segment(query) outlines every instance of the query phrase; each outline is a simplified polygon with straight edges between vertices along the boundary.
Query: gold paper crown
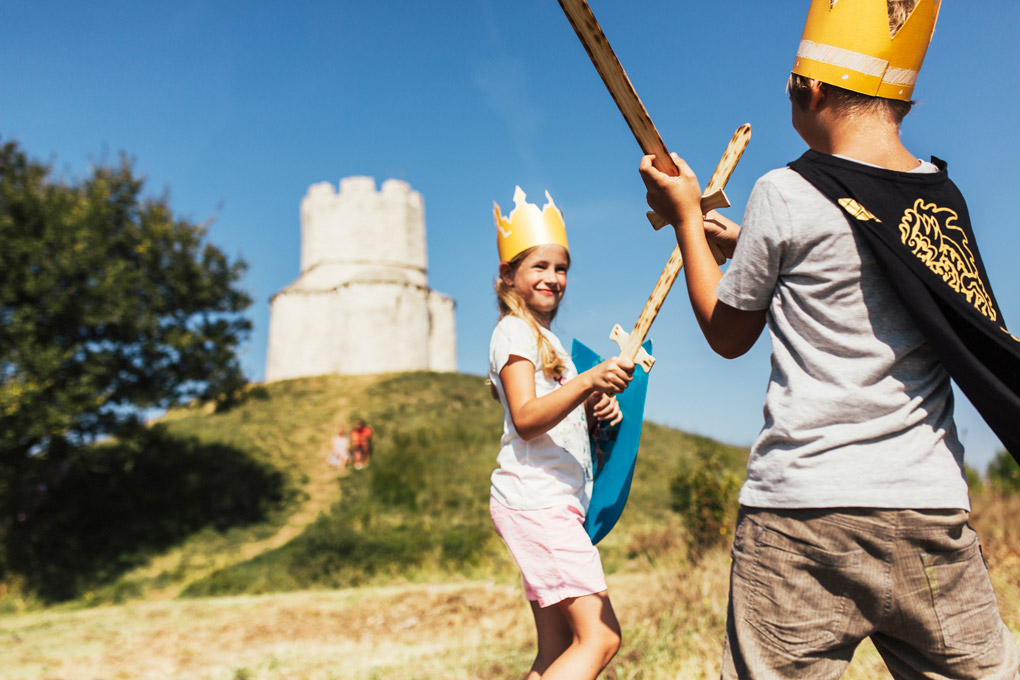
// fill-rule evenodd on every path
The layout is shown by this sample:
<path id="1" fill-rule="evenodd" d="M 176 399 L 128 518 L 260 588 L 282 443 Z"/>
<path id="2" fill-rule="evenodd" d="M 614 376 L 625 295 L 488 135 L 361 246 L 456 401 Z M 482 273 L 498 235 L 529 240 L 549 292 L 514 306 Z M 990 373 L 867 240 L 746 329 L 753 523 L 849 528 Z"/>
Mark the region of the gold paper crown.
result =
<path id="1" fill-rule="evenodd" d="M 916 80 L 934 31 L 942 0 L 919 0 L 906 21 L 893 37 L 889 26 L 887 0 L 812 0 L 792 73 L 867 95 L 910 102 Z"/>
<path id="2" fill-rule="evenodd" d="M 494 218 L 497 231 L 498 250 L 501 263 L 508 262 L 521 252 L 534 246 L 552 244 L 560 245 L 569 251 L 563 218 L 547 190 L 545 194 L 547 201 L 546 205 L 540 210 L 537 205 L 526 202 L 526 194 L 517 185 L 513 198 L 515 205 L 508 217 L 502 217 L 498 203 L 494 202 Z"/>

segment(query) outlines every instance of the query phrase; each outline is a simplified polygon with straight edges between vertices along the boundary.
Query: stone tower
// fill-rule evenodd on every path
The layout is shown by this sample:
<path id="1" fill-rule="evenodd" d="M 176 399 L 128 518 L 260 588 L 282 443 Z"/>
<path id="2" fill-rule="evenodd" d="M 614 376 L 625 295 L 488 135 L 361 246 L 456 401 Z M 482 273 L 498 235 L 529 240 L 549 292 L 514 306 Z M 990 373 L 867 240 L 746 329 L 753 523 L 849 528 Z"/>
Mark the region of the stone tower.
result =
<path id="1" fill-rule="evenodd" d="M 423 198 L 404 181 L 388 179 L 377 192 L 373 177 L 349 177 L 341 180 L 338 193 L 329 182 L 311 185 L 301 203 L 301 276 L 271 299 L 266 381 L 324 374 L 361 374 L 417 370 L 456 371 L 455 300 L 428 288 Z"/>

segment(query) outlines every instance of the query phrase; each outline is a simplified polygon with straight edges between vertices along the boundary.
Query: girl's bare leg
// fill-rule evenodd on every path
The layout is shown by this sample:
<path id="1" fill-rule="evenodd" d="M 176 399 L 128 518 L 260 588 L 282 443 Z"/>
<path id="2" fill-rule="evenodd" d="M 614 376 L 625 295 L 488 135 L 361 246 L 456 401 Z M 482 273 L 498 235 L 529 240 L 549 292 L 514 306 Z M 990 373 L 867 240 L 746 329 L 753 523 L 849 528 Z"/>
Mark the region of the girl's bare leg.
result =
<path id="1" fill-rule="evenodd" d="M 573 638 L 573 633 L 563 613 L 555 606 L 543 608 L 539 607 L 537 602 L 529 601 L 535 621 L 538 643 L 537 655 L 526 680 L 540 680 L 550 665 L 571 645 Z"/>
<path id="2" fill-rule="evenodd" d="M 606 591 L 600 593 L 567 599 L 543 610 L 532 603 L 539 640 L 539 652 L 527 680 L 594 680 L 618 651 L 621 641 L 620 627 Z"/>

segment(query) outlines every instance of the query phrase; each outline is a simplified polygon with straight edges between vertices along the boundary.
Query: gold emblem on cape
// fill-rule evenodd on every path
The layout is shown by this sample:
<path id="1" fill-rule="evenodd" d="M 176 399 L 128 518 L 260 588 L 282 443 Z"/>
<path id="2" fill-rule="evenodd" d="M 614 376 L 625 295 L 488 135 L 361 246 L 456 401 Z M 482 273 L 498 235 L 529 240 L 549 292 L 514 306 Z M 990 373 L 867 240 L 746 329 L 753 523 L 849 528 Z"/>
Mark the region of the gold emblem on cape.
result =
<path id="1" fill-rule="evenodd" d="M 927 267 L 955 291 L 960 294 L 982 314 L 994 322 L 997 317 L 997 313 L 978 270 L 965 233 L 956 224 L 959 214 L 948 208 L 941 208 L 932 203 L 925 203 L 923 199 L 917 199 L 912 207 L 906 210 L 899 225 L 901 240 Z"/>
<path id="2" fill-rule="evenodd" d="M 855 200 L 850 198 L 840 198 L 837 203 L 853 217 L 860 221 L 866 221 L 873 220 L 881 224 L 881 220 L 874 215 Z"/>

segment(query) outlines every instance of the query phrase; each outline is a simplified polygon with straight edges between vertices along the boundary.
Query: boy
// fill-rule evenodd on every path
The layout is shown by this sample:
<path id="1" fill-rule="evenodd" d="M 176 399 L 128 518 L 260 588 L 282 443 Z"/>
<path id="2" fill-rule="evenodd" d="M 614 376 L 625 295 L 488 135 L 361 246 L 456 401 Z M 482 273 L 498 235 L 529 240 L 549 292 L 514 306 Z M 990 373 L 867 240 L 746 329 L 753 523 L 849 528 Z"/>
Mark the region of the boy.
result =
<path id="1" fill-rule="evenodd" d="M 956 433 L 948 365 L 956 366 L 959 340 L 990 323 L 989 339 L 1009 362 L 1020 356 L 1015 339 L 1006 332 L 972 243 L 965 206 L 941 165 L 920 161 L 901 144 L 899 132 L 938 12 L 937 0 L 813 0 L 789 88 L 793 126 L 812 150 L 789 167 L 772 171 L 758 181 L 748 203 L 743 228 L 714 214 L 702 218 L 697 178 L 679 158 L 680 177 L 672 178 L 652 168 L 650 155 L 640 163 L 650 207 L 674 224 L 694 313 L 712 349 L 730 359 L 749 350 L 767 323 L 773 344 L 772 371 L 765 404 L 765 424 L 751 450 L 735 535 L 723 678 L 839 678 L 860 641 L 870 636 L 895 678 L 1019 679 L 1020 649 L 1001 619 L 976 536 L 967 523 L 969 504 L 961 446 Z M 966 260 L 967 280 L 957 287 L 925 279 L 937 266 L 910 248 L 938 233 L 937 251 L 955 245 L 956 260 Z M 710 253 L 706 233 L 734 256 L 724 277 Z M 1004 391 L 1016 399 L 1016 386 L 1007 384 Z M 904 245 L 883 242 L 890 233 Z"/>

